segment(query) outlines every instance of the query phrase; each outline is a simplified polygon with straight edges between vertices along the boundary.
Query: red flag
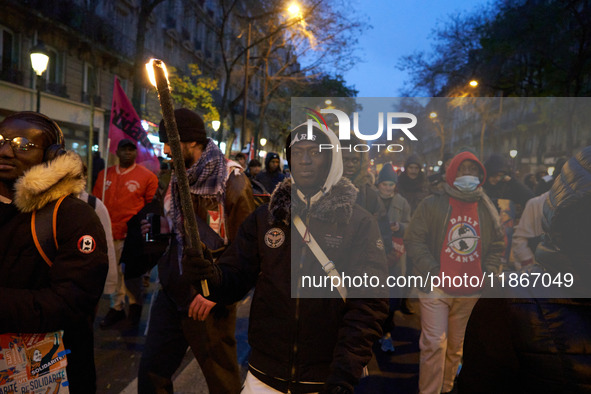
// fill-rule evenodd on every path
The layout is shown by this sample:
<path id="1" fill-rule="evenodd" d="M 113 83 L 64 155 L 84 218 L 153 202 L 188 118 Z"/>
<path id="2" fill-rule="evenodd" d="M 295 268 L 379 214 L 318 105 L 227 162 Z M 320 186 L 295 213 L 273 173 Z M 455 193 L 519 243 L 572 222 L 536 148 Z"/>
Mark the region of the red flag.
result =
<path id="1" fill-rule="evenodd" d="M 147 137 L 147 133 L 143 128 L 139 117 L 121 86 L 117 78 L 115 77 L 109 131 L 110 147 L 109 152 L 116 153 L 117 148 L 119 141 L 125 138 L 135 141 L 138 152 L 136 162 L 158 175 L 160 168 L 160 164 L 154 152 L 153 146 Z"/>
<path id="2" fill-rule="evenodd" d="M 249 153 L 249 162 L 255 158 L 254 145 L 254 137 L 251 138 Z"/>

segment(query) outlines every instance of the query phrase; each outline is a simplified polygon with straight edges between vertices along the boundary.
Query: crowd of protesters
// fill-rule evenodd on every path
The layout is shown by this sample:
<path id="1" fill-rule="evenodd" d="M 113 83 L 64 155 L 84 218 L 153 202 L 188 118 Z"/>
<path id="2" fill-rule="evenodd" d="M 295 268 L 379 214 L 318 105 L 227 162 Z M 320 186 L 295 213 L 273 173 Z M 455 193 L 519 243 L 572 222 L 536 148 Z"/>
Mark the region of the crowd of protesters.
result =
<path id="1" fill-rule="evenodd" d="M 152 306 L 146 342 L 139 367 L 138 386 L 139 393 L 174 392 L 172 378 L 189 346 L 202 369 L 210 393 L 354 393 L 378 341 L 381 352 L 395 352 L 395 311 L 421 315 L 419 393 L 470 392 L 591 392 L 590 303 L 583 299 L 538 299 L 532 294 L 517 293 L 506 299 L 481 298 L 483 288 L 444 285 L 417 289 L 418 310 L 408 310 L 406 291 L 373 294 L 339 285 L 336 298 L 324 297 L 321 291 L 307 293 L 296 278 L 305 273 L 332 278 L 345 271 L 350 274 L 438 276 L 442 274 L 479 276 L 499 274 L 503 270 L 552 270 L 562 261 L 567 267 L 584 267 L 576 274 L 586 278 L 591 217 L 591 146 L 581 150 L 575 157 L 558 159 L 553 173 L 528 174 L 520 181 L 506 158 L 496 153 L 483 160 L 468 149 L 446 154 L 439 172 L 428 176 L 420 156 L 408 155 L 401 170 L 385 162 L 375 178 L 371 173 L 368 152 L 319 151 L 319 144 L 339 145 L 336 135 L 326 128 L 294 129 L 286 140 L 285 157 L 290 166 L 284 171 L 280 154 L 268 152 L 263 163 L 239 153 L 229 161 L 206 133 L 202 117 L 184 108 L 175 113 L 201 247 L 187 244 L 179 181 L 174 169 L 157 176 L 135 162 L 137 147 L 135 140 L 123 139 L 117 145 L 118 164 L 98 173 L 92 196 L 85 194 L 86 174 L 80 157 L 66 150 L 60 126 L 42 114 L 23 111 L 6 117 L 0 124 L 0 316 L 0 333 L 42 333 L 63 330 L 63 343 L 67 349 L 69 390 L 74 393 L 96 392 L 92 324 L 101 293 L 110 295 L 110 310 L 100 319 L 100 327 L 107 330 L 126 318 L 136 327 L 141 317 L 141 276 L 156 265 L 161 289 Z M 241 382 L 236 352 L 236 303 L 254 288 L 249 324 L 249 343 L 252 349 L 246 381 Z M 46 249 L 42 220 L 53 217 L 54 248 Z M 158 133 L 166 154 L 170 154 L 167 131 L 162 121 Z M 156 238 L 151 246 L 144 241 L 147 236 Z M 207 280 L 211 294 L 201 286 Z"/>

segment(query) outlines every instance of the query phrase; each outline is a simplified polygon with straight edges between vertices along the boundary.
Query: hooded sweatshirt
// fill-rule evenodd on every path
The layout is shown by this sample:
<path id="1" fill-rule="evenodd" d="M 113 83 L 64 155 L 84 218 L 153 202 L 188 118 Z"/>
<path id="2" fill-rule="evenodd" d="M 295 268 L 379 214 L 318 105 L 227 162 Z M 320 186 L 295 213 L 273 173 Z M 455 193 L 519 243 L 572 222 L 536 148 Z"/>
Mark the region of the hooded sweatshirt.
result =
<path id="1" fill-rule="evenodd" d="M 478 275 L 484 272 L 498 272 L 501 264 L 501 258 L 504 247 L 503 235 L 499 222 L 499 218 L 495 208 L 481 188 L 486 176 L 485 168 L 471 152 L 462 152 L 453 159 L 446 173 L 446 184 L 443 193 L 437 193 L 426 198 L 417 208 L 405 234 L 404 240 L 406 249 L 415 271 L 424 276 L 440 276 L 444 273 L 448 276 Z M 461 192 L 453 186 L 459 165 L 465 160 L 472 160 L 480 166 L 484 175 L 479 187 L 474 192 Z M 475 294 L 480 288 L 474 288 L 451 286 L 443 286 L 443 290 L 453 295 Z"/>

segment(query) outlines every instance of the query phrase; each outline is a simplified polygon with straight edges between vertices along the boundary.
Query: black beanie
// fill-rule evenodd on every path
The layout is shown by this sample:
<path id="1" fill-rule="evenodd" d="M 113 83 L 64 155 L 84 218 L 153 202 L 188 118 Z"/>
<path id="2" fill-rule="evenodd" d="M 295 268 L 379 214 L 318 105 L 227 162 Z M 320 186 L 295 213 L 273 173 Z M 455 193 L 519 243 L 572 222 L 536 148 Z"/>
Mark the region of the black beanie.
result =
<path id="1" fill-rule="evenodd" d="M 198 114 L 190 110 L 183 108 L 174 111 L 174 113 L 181 142 L 188 142 L 207 143 L 207 137 L 203 120 Z M 164 123 L 164 120 L 161 120 L 159 126 L 159 134 L 160 142 L 165 143 L 169 141 Z"/>
<path id="2" fill-rule="evenodd" d="M 422 164 L 418 156 L 414 154 L 413 154 L 409 156 L 405 162 L 405 168 L 411 165 L 412 164 L 417 164 L 418 166 L 422 168 Z"/>
<path id="3" fill-rule="evenodd" d="M 486 171 L 489 176 L 494 176 L 500 172 L 510 173 L 509 172 L 507 160 L 500 154 L 492 153 L 486 160 L 483 164 L 484 164 Z"/>
<path id="4" fill-rule="evenodd" d="M 386 163 L 383 167 L 379 173 L 377 183 L 375 184 L 379 184 L 383 182 L 388 181 L 396 183 L 398 182 L 398 176 L 394 170 L 394 169 L 391 163 Z"/>

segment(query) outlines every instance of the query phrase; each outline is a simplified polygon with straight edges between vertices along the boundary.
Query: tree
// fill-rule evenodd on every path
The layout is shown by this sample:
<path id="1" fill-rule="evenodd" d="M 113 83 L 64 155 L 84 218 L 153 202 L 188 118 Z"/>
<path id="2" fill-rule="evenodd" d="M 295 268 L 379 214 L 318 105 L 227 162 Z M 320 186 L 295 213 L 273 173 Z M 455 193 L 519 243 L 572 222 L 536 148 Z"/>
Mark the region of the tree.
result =
<path id="1" fill-rule="evenodd" d="M 141 115 L 141 99 L 142 89 L 144 85 L 145 73 L 145 39 L 148 20 L 155 7 L 162 3 L 165 0 L 141 0 L 139 6 L 136 33 L 135 48 L 133 83 L 132 103 L 138 113 Z"/>
<path id="2" fill-rule="evenodd" d="M 189 75 L 181 75 L 176 68 L 169 66 L 169 79 L 171 87 L 171 93 L 175 103 L 181 107 L 196 111 L 202 114 L 205 124 L 211 124 L 211 121 L 219 119 L 219 114 L 212 93 L 218 89 L 218 81 L 209 77 L 202 76 L 202 73 L 197 64 L 188 64 Z"/>
<path id="3" fill-rule="evenodd" d="M 431 52 L 419 51 L 401 58 L 396 66 L 402 71 L 406 71 L 410 74 L 409 89 L 400 93 L 404 96 L 443 96 L 450 86 L 464 86 L 474 74 L 473 66 L 471 60 L 479 47 L 480 33 L 490 13 L 487 9 L 481 9 L 470 15 L 455 14 L 450 16 L 446 24 L 433 31 L 434 41 Z"/>
<path id="4" fill-rule="evenodd" d="M 311 84 L 316 84 L 317 89 L 321 84 L 324 91 L 317 96 L 326 97 L 331 95 L 353 97 L 358 93 L 345 85 L 341 75 L 331 77 L 325 71 L 327 63 L 331 65 L 331 72 L 336 73 L 348 70 L 357 59 L 354 54 L 356 39 L 365 27 L 360 21 L 335 12 L 343 3 L 332 2 L 330 6 L 318 2 L 318 8 L 314 13 L 308 12 L 308 18 L 301 18 L 299 23 L 282 33 L 270 37 L 259 45 L 255 65 L 256 75 L 262 80 L 258 103 L 259 111 L 255 128 L 255 148 L 258 144 L 258 135 L 267 123 L 267 111 L 282 88 L 297 94 L 309 97 Z M 267 29 L 272 29 L 275 22 L 271 19 L 266 21 Z M 320 77 L 321 81 L 315 78 Z"/>
<path id="5" fill-rule="evenodd" d="M 589 23 L 591 19 L 591 4 L 586 0 L 561 1 L 557 0 L 498 0 L 490 7 L 467 16 L 453 15 L 445 25 L 434 32 L 435 40 L 431 54 L 420 53 L 404 57 L 399 63 L 399 68 L 410 72 L 412 85 L 411 93 L 424 92 L 434 95 L 447 95 L 459 86 L 464 86 L 472 77 L 479 80 L 480 96 L 588 96 L 591 92 L 591 29 Z"/>
<path id="6" fill-rule="evenodd" d="M 364 26 L 357 17 L 348 17 L 342 10 L 346 9 L 347 0 L 330 1 L 316 0 L 306 5 L 298 17 L 287 17 L 285 0 L 257 0 L 257 15 L 240 8 L 242 3 L 236 0 L 219 0 L 219 7 L 222 12 L 215 29 L 222 66 L 222 90 L 219 108 L 222 120 L 231 113 L 236 113 L 245 93 L 242 81 L 245 70 L 242 66 L 247 51 L 255 62 L 253 66 L 248 68 L 249 75 L 259 75 L 262 83 L 258 98 L 263 115 L 257 127 L 259 129 L 264 121 L 267 109 L 280 87 L 299 80 L 304 81 L 307 75 L 321 72 L 325 68 L 332 68 L 336 65 L 342 69 L 349 67 L 357 60 L 353 53 L 356 46 L 358 33 Z M 232 89 L 236 86 L 243 86 L 242 90 L 232 96 Z M 250 40 L 246 39 L 249 23 L 252 27 Z M 304 57 L 307 63 L 303 66 L 299 63 Z M 219 135 L 223 135 L 223 127 Z"/>

